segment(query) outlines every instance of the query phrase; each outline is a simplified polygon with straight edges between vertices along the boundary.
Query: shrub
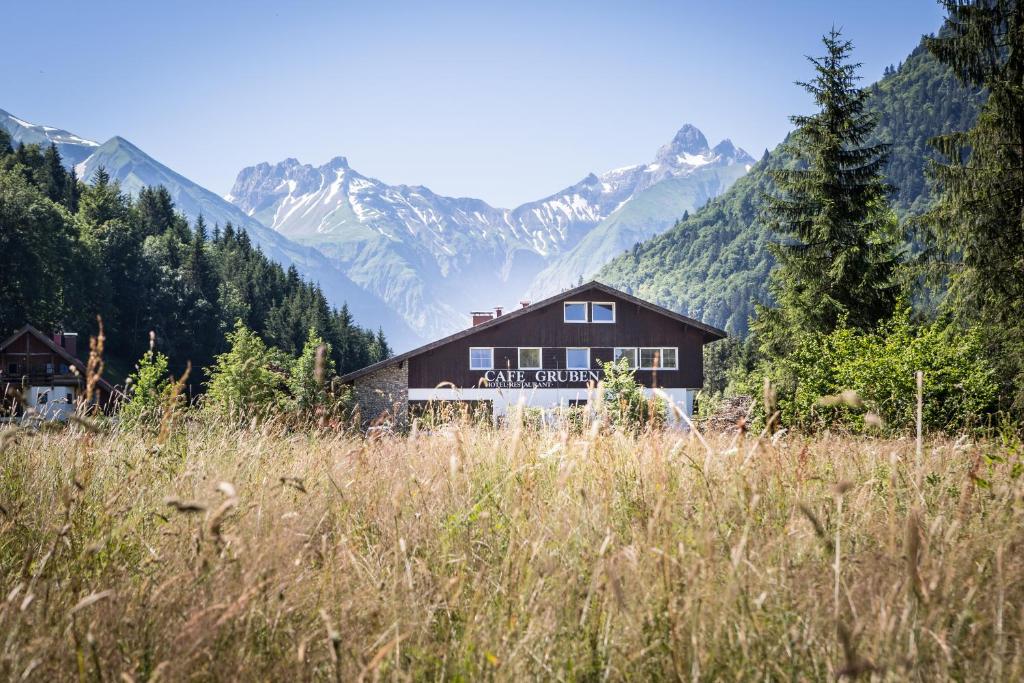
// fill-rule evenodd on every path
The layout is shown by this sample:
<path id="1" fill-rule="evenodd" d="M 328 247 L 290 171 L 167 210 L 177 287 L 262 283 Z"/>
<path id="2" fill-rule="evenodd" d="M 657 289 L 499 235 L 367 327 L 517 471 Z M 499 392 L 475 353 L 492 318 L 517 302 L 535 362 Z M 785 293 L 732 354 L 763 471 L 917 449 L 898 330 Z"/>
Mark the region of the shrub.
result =
<path id="1" fill-rule="evenodd" d="M 210 368 L 204 407 L 207 411 L 221 416 L 236 423 L 254 418 L 263 419 L 283 409 L 287 405 L 286 381 L 293 362 L 286 354 L 274 348 L 268 348 L 262 339 L 238 320 L 234 329 L 227 337 L 230 347 L 229 351 L 217 356 L 214 366 Z"/>
<path id="2" fill-rule="evenodd" d="M 648 400 L 643 391 L 643 387 L 636 382 L 635 370 L 630 368 L 627 359 L 623 358 L 616 362 L 603 363 L 604 375 L 601 386 L 603 393 L 603 405 L 611 423 L 618 428 L 628 431 L 636 431 L 648 426 L 658 426 L 665 423 L 666 407 L 663 401 L 655 399 Z"/>
<path id="3" fill-rule="evenodd" d="M 131 392 L 131 398 L 122 405 L 119 413 L 122 423 L 129 428 L 144 424 L 150 424 L 158 420 L 165 404 L 172 396 L 172 384 L 168 368 L 168 357 L 150 348 L 138 362 L 135 372 L 130 375 L 127 385 Z"/>
<path id="4" fill-rule="evenodd" d="M 916 370 L 924 373 L 924 423 L 927 427 L 954 432 L 969 427 L 996 405 L 997 385 L 992 367 L 984 356 L 977 330 L 953 327 L 937 322 L 924 325 L 912 325 L 908 309 L 886 322 L 875 332 L 865 333 L 844 326 L 829 334 L 804 334 L 794 339 L 793 352 L 785 357 L 760 363 L 757 369 L 748 375 L 740 390 L 761 397 L 766 378 L 776 391 L 782 425 L 809 431 L 834 426 L 862 432 L 873 420 L 864 421 L 867 414 L 876 414 L 889 432 L 911 428 L 916 419 Z M 760 405 L 760 418 L 764 418 L 764 405 Z"/>

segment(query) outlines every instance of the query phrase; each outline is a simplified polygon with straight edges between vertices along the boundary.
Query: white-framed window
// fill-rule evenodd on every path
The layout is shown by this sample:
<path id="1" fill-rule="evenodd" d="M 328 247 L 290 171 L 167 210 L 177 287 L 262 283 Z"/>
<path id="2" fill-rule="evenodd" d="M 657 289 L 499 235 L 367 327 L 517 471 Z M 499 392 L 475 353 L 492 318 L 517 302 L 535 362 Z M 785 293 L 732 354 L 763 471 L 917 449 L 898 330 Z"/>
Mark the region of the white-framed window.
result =
<path id="1" fill-rule="evenodd" d="M 566 369 L 590 369 L 590 349 L 583 347 L 570 347 L 566 349 Z"/>
<path id="2" fill-rule="evenodd" d="M 629 368 L 634 369 L 637 367 L 637 347 L 614 347 L 613 360 L 617 363 L 623 358 L 627 358 Z"/>
<path id="3" fill-rule="evenodd" d="M 614 323 L 616 319 L 616 306 L 614 302 L 591 302 L 591 314 L 592 322 L 597 323 Z"/>
<path id="4" fill-rule="evenodd" d="M 470 370 L 489 370 L 493 369 L 494 350 L 490 347 L 470 347 Z"/>
<path id="5" fill-rule="evenodd" d="M 588 323 L 588 309 L 587 302 L 564 302 L 563 307 L 564 314 L 563 319 L 566 323 Z"/>
<path id="6" fill-rule="evenodd" d="M 542 369 L 542 349 L 539 347 L 520 347 L 518 350 L 518 369 Z"/>
<path id="7" fill-rule="evenodd" d="M 640 369 L 651 370 L 674 370 L 678 369 L 678 352 L 676 347 L 643 347 L 639 349 L 640 361 Z"/>

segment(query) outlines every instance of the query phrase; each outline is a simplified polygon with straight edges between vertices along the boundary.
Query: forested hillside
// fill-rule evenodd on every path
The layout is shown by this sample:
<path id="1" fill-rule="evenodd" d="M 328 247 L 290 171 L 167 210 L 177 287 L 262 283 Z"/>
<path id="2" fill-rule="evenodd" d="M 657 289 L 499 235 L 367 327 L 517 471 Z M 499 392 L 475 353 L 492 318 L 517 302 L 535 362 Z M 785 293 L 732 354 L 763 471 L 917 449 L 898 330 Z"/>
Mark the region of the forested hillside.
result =
<path id="1" fill-rule="evenodd" d="M 772 189 L 768 170 L 788 163 L 783 143 L 760 161 L 728 191 L 663 234 L 636 246 L 604 267 L 597 279 L 737 334 L 745 334 L 755 301 L 765 301 L 767 277 L 774 262 L 766 247 L 774 237 L 767 232 L 759 218 L 764 194 Z M 921 44 L 899 68 L 887 69 L 884 77 L 872 86 L 869 108 L 880 117 L 872 141 L 892 144 L 886 176 L 895 189 L 894 206 L 902 219 L 921 213 L 931 201 L 925 170 L 929 160 L 935 156 L 927 141 L 937 135 L 971 127 L 984 95 L 964 88 Z"/>
<path id="2" fill-rule="evenodd" d="M 103 317 L 108 357 L 122 374 L 149 347 L 149 331 L 155 332 L 156 347 L 170 357 L 172 368 L 178 373 L 191 360 L 194 381 L 201 381 L 200 369 L 211 364 L 215 355 L 226 349 L 225 335 L 239 318 L 273 346 L 297 356 L 312 328 L 330 344 L 337 369 L 342 372 L 364 366 L 390 354 L 384 336 L 359 327 L 345 308 L 332 310 L 319 286 L 303 281 L 293 266 L 287 270 L 268 260 L 241 229 L 207 225 L 201 217 L 191 225 L 176 209 L 166 188 L 146 187 L 132 199 L 101 168 L 87 184 L 65 169 L 56 146 L 19 145 L 14 149 L 6 132 L 0 128 L 0 295 L 0 338 L 27 322 L 47 332 L 56 328 L 94 335 L 97 315 Z"/>

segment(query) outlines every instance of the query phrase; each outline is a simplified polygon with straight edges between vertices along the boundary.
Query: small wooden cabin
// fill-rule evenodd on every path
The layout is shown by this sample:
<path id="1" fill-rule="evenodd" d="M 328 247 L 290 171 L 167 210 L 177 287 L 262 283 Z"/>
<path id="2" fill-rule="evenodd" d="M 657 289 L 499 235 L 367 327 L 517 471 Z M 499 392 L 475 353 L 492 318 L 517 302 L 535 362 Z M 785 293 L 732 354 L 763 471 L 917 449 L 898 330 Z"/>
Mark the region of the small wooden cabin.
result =
<path id="1" fill-rule="evenodd" d="M 48 336 L 30 325 L 25 325 L 0 344 L 0 395 L 3 399 L 2 414 L 17 416 L 35 416 L 51 420 L 67 420 L 84 394 L 86 383 L 86 365 L 77 357 L 78 335 L 71 333 L 58 333 Z M 102 409 L 108 406 L 114 393 L 114 387 L 101 377 L 94 388 L 93 402 Z"/>

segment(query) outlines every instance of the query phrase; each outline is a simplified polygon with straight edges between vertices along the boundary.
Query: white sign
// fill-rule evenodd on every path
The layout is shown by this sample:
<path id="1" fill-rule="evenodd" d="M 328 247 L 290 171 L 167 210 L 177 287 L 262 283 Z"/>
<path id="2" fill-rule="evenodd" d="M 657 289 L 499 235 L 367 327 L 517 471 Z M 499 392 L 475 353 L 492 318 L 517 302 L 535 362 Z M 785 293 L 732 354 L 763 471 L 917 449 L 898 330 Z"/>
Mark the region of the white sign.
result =
<path id="1" fill-rule="evenodd" d="M 603 370 L 545 370 L 491 370 L 484 373 L 483 378 L 487 386 L 497 388 L 553 388 L 568 384 L 585 384 L 589 382 L 598 383 L 603 375 Z"/>

